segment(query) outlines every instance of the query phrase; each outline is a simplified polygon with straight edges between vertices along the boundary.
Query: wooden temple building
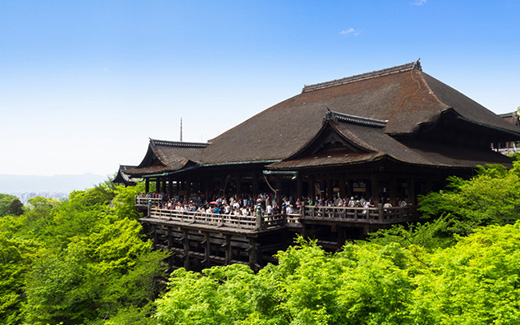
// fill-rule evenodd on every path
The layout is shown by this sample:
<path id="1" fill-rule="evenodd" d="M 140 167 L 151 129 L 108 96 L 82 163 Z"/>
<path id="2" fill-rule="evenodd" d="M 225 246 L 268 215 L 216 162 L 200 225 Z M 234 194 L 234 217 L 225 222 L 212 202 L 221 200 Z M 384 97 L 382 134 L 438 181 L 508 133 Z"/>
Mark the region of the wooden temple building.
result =
<path id="1" fill-rule="evenodd" d="M 151 139 L 145 157 L 138 166 L 122 171 L 128 177 L 145 179 L 147 192 L 166 193 L 162 198 L 146 196 L 136 198 L 136 207 L 142 209 L 144 217 L 140 220 L 158 248 L 170 249 L 174 253 L 170 261 L 171 267 L 184 267 L 195 270 L 207 267 L 232 263 L 245 263 L 256 269 L 273 260 L 272 255 L 291 244 L 296 234 L 317 239 L 318 243 L 331 250 L 340 249 L 346 240 L 362 239 L 370 231 L 393 224 L 415 220 L 418 196 L 443 187 L 449 175 L 470 177 L 477 165 L 500 164 L 511 166 L 511 159 L 492 150 L 490 144 L 520 140 L 520 127 L 503 119 L 451 87 L 423 72 L 417 60 L 408 64 L 304 87 L 301 93 L 261 112 L 206 143 L 175 142 Z M 275 213 L 267 214 L 259 208 L 250 216 L 178 211 L 161 207 L 164 197 L 201 197 L 208 202 L 220 197 L 234 197 L 239 200 L 246 196 L 255 198 L 262 193 L 271 193 L 281 207 Z M 372 200 L 373 205 L 367 208 L 315 204 L 315 202 L 337 202 L 340 197 L 345 202 L 351 198 Z M 285 197 L 290 203 L 301 197 L 301 209 L 288 212 L 281 199 Z M 306 204 L 309 197 L 313 205 Z"/>

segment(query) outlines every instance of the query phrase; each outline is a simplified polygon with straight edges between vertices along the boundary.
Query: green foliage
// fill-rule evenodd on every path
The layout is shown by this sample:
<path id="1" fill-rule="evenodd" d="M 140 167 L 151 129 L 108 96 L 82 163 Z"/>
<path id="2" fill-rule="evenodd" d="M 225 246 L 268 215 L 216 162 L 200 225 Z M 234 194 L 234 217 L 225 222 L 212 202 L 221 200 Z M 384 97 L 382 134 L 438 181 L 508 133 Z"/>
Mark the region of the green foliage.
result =
<path id="1" fill-rule="evenodd" d="M 476 176 L 469 180 L 463 180 L 459 178 L 451 178 L 449 186 L 446 190 L 429 194 L 422 197 L 420 210 L 424 216 L 431 218 L 443 215 L 448 215 L 451 223 L 449 230 L 462 234 L 469 234 L 475 227 L 496 224 L 501 225 L 514 222 L 520 218 L 520 162 L 514 162 L 514 168 L 509 170 L 499 165 L 490 165 L 485 168 L 479 168 Z"/>
<path id="2" fill-rule="evenodd" d="M 369 234 L 369 241 L 372 243 L 377 243 L 381 245 L 386 245 L 392 243 L 398 243 L 403 247 L 408 247 L 412 245 L 424 247 L 430 250 L 448 247 L 454 244 L 455 240 L 447 229 L 450 228 L 451 222 L 447 216 L 442 216 L 442 217 L 423 223 L 410 224 L 406 226 L 401 224 L 397 225 L 393 225 L 390 229 L 380 229 L 379 231 Z M 359 244 L 364 244 L 364 242 L 360 240 Z"/>
<path id="3" fill-rule="evenodd" d="M 0 217 L 4 216 L 8 214 L 8 209 L 11 204 L 14 200 L 17 200 L 17 197 L 8 194 L 4 194 L 0 193 Z"/>
<path id="4" fill-rule="evenodd" d="M 422 267 L 419 274 L 413 278 L 417 288 L 414 292 L 414 299 L 410 307 L 417 323 L 425 324 L 520 324 L 520 272 L 518 268 L 520 264 L 520 223 L 514 225 L 492 226 L 477 230 L 471 235 L 466 238 L 460 238 L 458 243 L 454 246 L 430 255 L 424 253 L 424 258 L 431 267 Z"/>
<path id="5" fill-rule="evenodd" d="M 382 324 L 402 324 L 408 322 L 408 315 L 402 312 L 411 296 L 411 287 L 405 267 L 408 259 L 404 251 L 397 245 L 381 246 L 377 245 L 365 246 L 347 244 L 343 252 L 336 254 L 327 254 L 312 241 L 306 242 L 300 239 L 300 244 L 278 254 L 279 265 L 270 265 L 254 275 L 248 267 L 237 265 L 222 267 L 215 267 L 204 271 L 205 276 L 181 269 L 174 272 L 170 280 L 169 291 L 161 298 L 157 300 L 157 310 L 156 317 L 159 324 Z"/>
<path id="6" fill-rule="evenodd" d="M 153 300 L 163 287 L 157 280 L 165 268 L 162 262 L 168 255 L 160 251 L 151 252 L 151 242 L 143 238 L 131 198 L 136 189 L 116 187 L 106 183 L 85 191 L 72 192 L 67 201 L 57 201 L 40 197 L 29 200 L 27 211 L 19 217 L 9 216 L 0 219 L 0 257 L 4 262 L 0 268 L 0 324 L 153 324 Z"/>
<path id="7" fill-rule="evenodd" d="M 478 229 L 467 237 L 459 237 L 451 247 L 428 250 L 409 242 L 405 248 L 395 241 L 383 245 L 373 242 L 367 242 L 362 245 L 347 243 L 341 252 L 331 254 L 324 251 L 312 241 L 298 240 L 298 245 L 278 254 L 279 265 L 269 265 L 256 274 L 243 265 L 210 268 L 199 274 L 180 269 L 173 273 L 169 285 L 169 291 L 156 301 L 157 309 L 155 316 L 158 324 L 516 324 L 520 322 L 520 251 L 520 222 L 513 225 L 493 226 Z"/>
<path id="8" fill-rule="evenodd" d="M 39 244 L 33 240 L 28 240 L 17 237 L 13 237 L 9 231 L 0 231 L 0 322 L 3 324 L 19 324 L 22 319 L 19 311 L 23 301 L 24 294 L 23 290 L 27 273 L 30 271 L 30 264 L 33 258 L 39 255 Z M 13 217 L 4 217 L 0 224 L 9 223 L 11 220 L 16 221 Z"/>
<path id="9" fill-rule="evenodd" d="M 16 199 L 12 201 L 8 207 L 7 212 L 7 214 L 11 215 L 18 216 L 22 215 L 24 213 L 23 204 L 17 197 Z"/>

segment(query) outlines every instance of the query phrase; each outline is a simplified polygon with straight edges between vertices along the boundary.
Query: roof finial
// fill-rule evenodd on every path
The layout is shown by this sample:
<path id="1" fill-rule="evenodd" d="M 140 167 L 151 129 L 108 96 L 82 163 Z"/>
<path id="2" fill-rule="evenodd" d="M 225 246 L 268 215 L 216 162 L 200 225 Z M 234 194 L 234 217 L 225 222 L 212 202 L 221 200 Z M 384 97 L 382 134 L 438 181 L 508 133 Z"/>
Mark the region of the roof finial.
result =
<path id="1" fill-rule="evenodd" d="M 420 62 L 420 58 L 416 60 L 413 65 L 413 69 L 418 69 L 416 70 L 422 71 L 422 68 Z"/>

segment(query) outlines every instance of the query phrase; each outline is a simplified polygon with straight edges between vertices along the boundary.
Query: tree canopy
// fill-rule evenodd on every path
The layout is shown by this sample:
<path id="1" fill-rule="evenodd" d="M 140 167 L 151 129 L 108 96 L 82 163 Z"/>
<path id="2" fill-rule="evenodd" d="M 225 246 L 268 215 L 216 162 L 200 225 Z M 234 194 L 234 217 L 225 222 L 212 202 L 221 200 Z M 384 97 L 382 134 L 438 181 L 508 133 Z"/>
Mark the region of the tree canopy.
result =
<path id="1" fill-rule="evenodd" d="M 142 236 L 137 214 L 133 207 L 134 196 L 143 191 L 142 185 L 124 188 L 105 183 L 88 190 L 72 192 L 68 200 L 60 201 L 38 197 L 30 200 L 21 215 L 9 214 L 0 218 L 0 324 L 325 324 L 520 324 L 520 208 L 520 161 L 510 170 L 497 166 L 481 167 L 472 179 L 450 178 L 448 188 L 422 197 L 423 222 L 406 226 L 397 226 L 372 234 L 367 241 L 347 242 L 339 252 L 326 252 L 315 241 L 298 237 L 290 248 L 277 254 L 278 263 L 269 265 L 255 273 L 247 266 L 239 264 L 206 269 L 199 273 L 178 269 L 170 274 L 166 290 L 163 284 L 165 252 L 151 250 L 151 242 Z"/>
<path id="2" fill-rule="evenodd" d="M 27 211 L 19 217 L 9 216 L 0 219 L 0 256 L 2 260 L 0 271 L 0 324 L 107 324 L 111 322 L 115 324 L 132 323 L 127 319 L 132 319 L 134 323 L 145 324 L 151 321 L 152 303 L 162 286 L 157 280 L 163 273 L 164 267 L 162 261 L 167 255 L 161 251 L 151 251 L 151 242 L 142 236 L 137 214 L 129 201 L 141 189 L 118 187 L 106 183 L 85 191 L 72 192 L 68 200 L 60 201 L 39 197 L 29 200 Z"/>

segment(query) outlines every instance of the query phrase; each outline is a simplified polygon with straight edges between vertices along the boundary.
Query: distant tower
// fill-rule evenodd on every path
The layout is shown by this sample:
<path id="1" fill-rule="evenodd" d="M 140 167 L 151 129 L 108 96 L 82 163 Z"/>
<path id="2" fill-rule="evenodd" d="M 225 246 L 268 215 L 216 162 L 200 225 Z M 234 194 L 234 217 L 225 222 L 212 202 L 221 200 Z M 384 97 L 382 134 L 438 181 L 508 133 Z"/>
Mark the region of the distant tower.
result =
<path id="1" fill-rule="evenodd" d="M 182 118 L 181 116 L 180 123 L 180 142 L 184 141 L 183 140 L 182 124 Z"/>

